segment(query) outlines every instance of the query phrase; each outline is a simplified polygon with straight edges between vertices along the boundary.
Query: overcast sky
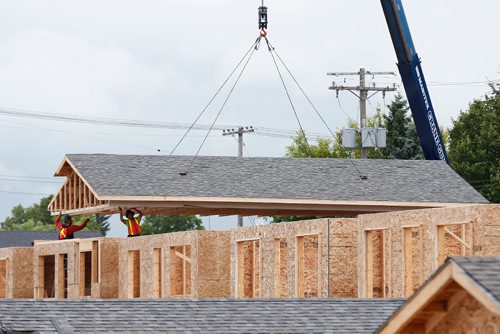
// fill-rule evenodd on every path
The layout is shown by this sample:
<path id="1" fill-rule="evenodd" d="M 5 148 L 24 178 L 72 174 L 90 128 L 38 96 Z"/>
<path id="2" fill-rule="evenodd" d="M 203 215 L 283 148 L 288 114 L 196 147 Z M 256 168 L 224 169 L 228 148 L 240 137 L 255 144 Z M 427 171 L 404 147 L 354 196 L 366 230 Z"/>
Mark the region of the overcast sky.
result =
<path id="1" fill-rule="evenodd" d="M 179 123 L 192 122 L 258 35 L 256 12 L 261 0 L 170 1 L 166 0 L 24 0 L 0 2 L 0 110 L 18 109 L 47 113 Z M 334 71 L 356 71 L 361 67 L 374 71 L 397 71 L 395 55 L 379 0 L 269 0 L 269 39 L 318 108 L 332 129 L 342 128 L 350 118 L 358 118 L 358 101 L 350 93 L 341 93 L 338 101 L 329 89 L 332 79 L 325 74 Z M 484 81 L 500 79 L 500 27 L 498 20 L 500 0 L 405 0 L 404 5 L 417 51 L 420 55 L 439 123 L 447 128 L 472 99 L 483 96 L 489 90 Z M 66 153 L 159 154 L 168 154 L 184 132 L 178 130 L 122 127 L 50 121 L 0 115 L 0 220 L 4 219 L 15 204 L 30 205 L 40 200 L 41 194 L 55 193 L 63 180 L 50 179 Z M 298 127 L 268 52 L 263 46 L 253 57 L 217 123 L 283 129 L 296 131 Z M 256 133 L 245 136 L 246 156 L 283 156 L 290 139 L 261 136 Z M 287 77 L 287 82 L 305 131 L 326 134 L 327 130 Z M 237 155 L 237 145 L 235 139 L 221 136 L 221 131 L 214 131 L 200 153 L 204 155 Z M 194 154 L 203 138 L 204 131 L 194 131 L 179 148 L 176 154 Z M 227 92 L 222 95 L 200 120 L 202 124 L 211 124 Z M 384 77 L 369 78 L 369 84 L 400 84 L 400 77 Z M 385 111 L 383 96 L 373 96 L 367 108 L 370 116 L 378 105 Z M 113 217 L 113 235 L 125 235 L 124 229 Z M 211 228 L 227 228 L 230 223 L 211 218 Z M 385 99 L 388 104 L 395 94 L 389 94 Z M 348 78 L 347 83 L 356 84 L 355 78 Z"/>

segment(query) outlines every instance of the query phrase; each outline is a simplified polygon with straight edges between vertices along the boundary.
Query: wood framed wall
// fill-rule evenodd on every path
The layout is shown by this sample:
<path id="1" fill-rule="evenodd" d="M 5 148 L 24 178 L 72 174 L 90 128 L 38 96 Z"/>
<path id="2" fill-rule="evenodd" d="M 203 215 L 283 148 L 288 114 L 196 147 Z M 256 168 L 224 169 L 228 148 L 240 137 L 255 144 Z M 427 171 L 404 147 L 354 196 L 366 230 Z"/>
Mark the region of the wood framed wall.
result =
<path id="1" fill-rule="evenodd" d="M 140 262 L 141 258 L 140 254 L 140 250 L 129 250 L 128 253 L 128 259 L 127 263 L 128 267 L 128 280 L 127 278 L 128 286 L 128 298 L 137 298 L 141 297 L 141 279 Z"/>
<path id="2" fill-rule="evenodd" d="M 241 284 L 245 278 L 245 271 L 241 269 L 241 263 L 245 262 L 242 251 L 243 241 L 259 240 L 260 272 L 261 272 L 259 297 L 268 298 L 294 298 L 298 296 L 309 297 L 352 297 L 357 297 L 358 290 L 357 269 L 357 236 L 358 230 L 355 219 L 319 219 L 241 228 L 231 230 L 232 251 L 231 256 L 231 297 L 243 296 Z"/>
<path id="3" fill-rule="evenodd" d="M 154 248 L 153 251 L 153 298 L 163 298 L 163 257 L 161 248 Z"/>
<path id="4" fill-rule="evenodd" d="M 285 238 L 275 238 L 274 241 L 274 295 L 275 298 L 284 298 L 288 296 L 287 288 L 288 284 L 287 261 L 287 254 L 288 244 Z"/>
<path id="5" fill-rule="evenodd" d="M 182 298 L 186 297 L 201 298 L 230 297 L 229 257 L 230 251 L 230 235 L 228 231 L 187 231 L 120 239 L 118 255 L 118 298 L 127 298 L 131 293 L 128 289 L 134 284 L 132 271 L 127 265 L 130 251 L 140 251 L 140 257 L 138 266 L 141 275 L 140 284 L 140 298 Z"/>
<path id="6" fill-rule="evenodd" d="M 77 299 L 82 298 L 118 298 L 118 238 L 97 238 L 95 239 L 74 239 L 59 241 L 44 241 L 36 242 L 32 250 L 35 259 L 32 273 L 34 294 L 35 298 L 40 298 L 43 289 L 45 284 L 42 280 L 44 267 L 39 258 L 46 256 L 55 256 L 55 298 Z"/>
<path id="7" fill-rule="evenodd" d="M 449 256 L 500 256 L 500 205 L 494 205 L 477 205 L 408 211 L 378 214 L 362 215 L 358 217 L 359 225 L 359 240 L 358 261 L 360 266 L 358 280 L 359 296 L 369 296 L 370 266 L 367 256 L 370 246 L 366 240 L 366 233 L 371 230 L 386 230 L 384 273 L 387 287 L 385 297 L 392 298 L 399 298 L 408 296 L 422 285 Z"/>
<path id="8" fill-rule="evenodd" d="M 386 298 L 387 288 L 385 269 L 387 252 L 386 251 L 386 245 L 387 241 L 386 236 L 386 230 L 383 229 L 365 230 L 365 239 L 366 243 L 365 250 L 365 293 L 364 297 L 369 298 Z"/>
<path id="9" fill-rule="evenodd" d="M 170 246 L 170 296 L 190 296 L 191 294 L 192 272 L 191 245 L 184 245 L 180 246 Z"/>
<path id="10" fill-rule="evenodd" d="M 319 284 L 320 268 L 320 255 L 319 234 L 314 234 L 312 235 L 304 235 L 296 237 L 296 297 L 300 298 L 313 297 L 319 297 L 320 293 L 319 292 L 320 288 Z"/>
<path id="11" fill-rule="evenodd" d="M 5 296 L 5 298 L 34 298 L 34 293 L 33 284 L 34 278 L 33 273 L 34 267 L 33 248 L 29 247 L 14 247 L 12 248 L 0 248 L 0 295 Z"/>
<path id="12" fill-rule="evenodd" d="M 255 239 L 253 240 L 242 240 L 236 242 L 237 252 L 237 280 L 236 284 L 237 288 L 237 296 L 240 298 L 253 298 L 261 296 L 261 249 L 260 239 Z"/>

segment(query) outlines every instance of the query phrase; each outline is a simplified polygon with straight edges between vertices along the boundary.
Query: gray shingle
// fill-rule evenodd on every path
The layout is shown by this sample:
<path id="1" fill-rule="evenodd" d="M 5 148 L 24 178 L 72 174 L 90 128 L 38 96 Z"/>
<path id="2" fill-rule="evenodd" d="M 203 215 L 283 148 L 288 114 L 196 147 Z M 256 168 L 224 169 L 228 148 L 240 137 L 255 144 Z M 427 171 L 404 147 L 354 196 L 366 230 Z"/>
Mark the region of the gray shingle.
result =
<path id="1" fill-rule="evenodd" d="M 186 170 L 193 158 L 186 156 L 142 156 L 132 155 L 72 154 L 67 156 L 99 196 L 176 196 L 262 198 L 383 201 L 409 202 L 468 203 L 485 203 L 489 202 L 468 184 L 446 164 L 440 161 L 416 161 L 390 160 L 312 159 L 266 158 L 204 157 L 198 157 L 188 175 L 182 177 L 179 173 Z M 369 179 L 361 181 L 357 169 Z"/>
<path id="2" fill-rule="evenodd" d="M 459 266 L 475 281 L 494 299 L 500 305 L 500 257 L 453 257 L 449 260 L 454 262 Z"/>
<path id="3" fill-rule="evenodd" d="M 15 247 L 28 247 L 32 246 L 34 240 L 58 240 L 59 236 L 58 232 L 54 231 L 0 231 L 0 248 Z M 79 231 L 74 234 L 75 238 L 91 238 L 102 237 L 102 234 L 96 231 Z"/>
<path id="4" fill-rule="evenodd" d="M 0 321 L 7 327 L 19 330 L 38 330 L 45 333 L 56 333 L 50 318 L 54 318 L 67 329 L 70 327 L 75 333 L 98 332 L 117 332 L 222 333 L 346 333 L 354 334 L 361 333 L 372 333 L 405 301 L 400 299 L 225 299 L 177 299 L 169 300 L 5 300 L 0 303 Z"/>

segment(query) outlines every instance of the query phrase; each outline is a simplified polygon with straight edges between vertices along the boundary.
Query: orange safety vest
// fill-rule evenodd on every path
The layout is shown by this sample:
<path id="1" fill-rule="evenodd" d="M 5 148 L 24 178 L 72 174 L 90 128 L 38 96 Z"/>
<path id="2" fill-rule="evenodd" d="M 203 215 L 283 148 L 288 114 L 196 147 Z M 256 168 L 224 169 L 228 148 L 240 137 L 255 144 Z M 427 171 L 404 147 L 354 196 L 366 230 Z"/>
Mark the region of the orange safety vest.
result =
<path id="1" fill-rule="evenodd" d="M 67 235 L 67 233 L 66 228 L 61 228 L 61 230 L 59 232 L 59 237 L 60 241 L 62 239 L 66 239 Z"/>
<path id="2" fill-rule="evenodd" d="M 126 224 L 128 228 L 128 234 L 131 235 L 138 235 L 140 234 L 142 230 L 139 219 L 135 218 L 131 219 L 133 220 L 127 220 L 127 222 Z"/>

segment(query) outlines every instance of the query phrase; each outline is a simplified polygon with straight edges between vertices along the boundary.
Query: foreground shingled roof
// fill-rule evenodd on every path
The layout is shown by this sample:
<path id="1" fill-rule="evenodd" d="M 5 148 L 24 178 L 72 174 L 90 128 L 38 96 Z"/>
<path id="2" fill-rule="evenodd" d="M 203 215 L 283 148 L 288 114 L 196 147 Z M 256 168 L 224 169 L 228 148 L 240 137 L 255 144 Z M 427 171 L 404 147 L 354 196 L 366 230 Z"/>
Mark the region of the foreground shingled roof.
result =
<path id="1" fill-rule="evenodd" d="M 37 330 L 43 333 L 56 333 L 58 325 L 65 333 L 76 332 L 132 332 L 136 333 L 149 332 L 161 332 L 176 333 L 185 332 L 208 333 L 352 333 L 373 333 L 404 301 L 400 299 L 266 299 L 204 299 L 202 300 L 86 300 L 73 301 L 65 300 L 5 300 L 0 303 L 0 321 L 6 327 L 10 327 L 15 330 Z"/>
<path id="2" fill-rule="evenodd" d="M 193 161 L 191 156 L 153 156 L 86 154 L 72 154 L 67 156 L 56 172 L 56 176 L 66 176 L 66 182 L 49 206 L 52 212 L 62 211 L 75 214 L 98 212 L 104 214 L 115 213 L 118 206 L 143 208 L 147 214 L 174 214 L 229 215 L 233 214 L 252 215 L 352 216 L 357 214 L 436 207 L 461 204 L 489 202 L 442 161 L 417 161 L 361 159 L 324 159 L 197 157 L 187 175 L 182 175 Z"/>
<path id="3" fill-rule="evenodd" d="M 500 257 L 453 257 L 448 260 L 455 263 L 463 269 L 471 279 L 473 279 L 489 295 L 492 300 L 496 300 L 496 301 L 500 307 Z"/>
<path id="4" fill-rule="evenodd" d="M 15 247 L 29 247 L 33 246 L 33 241 L 38 240 L 59 240 L 59 233 L 55 231 L 0 231 L 0 248 Z M 79 231 L 74 233 L 75 238 L 91 238 L 102 237 L 101 233 L 94 231 Z"/>
<path id="5" fill-rule="evenodd" d="M 431 332 L 445 316 L 461 303 L 465 296 L 471 296 L 490 312 L 500 317 L 500 257 L 482 257 L 450 257 L 384 324 L 377 330 L 377 333 L 385 334 L 413 332 L 418 332 L 422 329 L 426 332 Z M 445 309 L 433 309 L 431 305 L 446 305 Z M 460 328 L 461 333 L 465 328 Z"/>

